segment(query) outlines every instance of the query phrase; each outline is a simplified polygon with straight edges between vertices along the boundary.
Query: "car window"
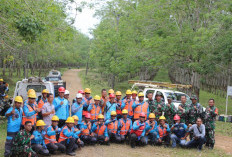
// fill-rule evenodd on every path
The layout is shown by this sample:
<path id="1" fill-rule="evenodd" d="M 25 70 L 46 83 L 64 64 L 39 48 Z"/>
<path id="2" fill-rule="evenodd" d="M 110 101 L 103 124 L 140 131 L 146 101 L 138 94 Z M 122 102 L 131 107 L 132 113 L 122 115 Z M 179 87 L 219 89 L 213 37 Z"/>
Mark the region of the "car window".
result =
<path id="1" fill-rule="evenodd" d="M 29 89 L 33 89 L 37 92 L 40 92 L 44 89 L 46 89 L 46 86 L 44 85 L 28 85 L 27 88 L 27 92 Z"/>
<path id="2" fill-rule="evenodd" d="M 48 81 L 59 81 L 61 79 L 58 77 L 48 77 Z"/>
<path id="3" fill-rule="evenodd" d="M 174 93 L 170 92 L 166 92 L 164 93 L 166 97 L 171 96 L 173 101 L 177 101 L 176 95 Z"/>
<path id="4" fill-rule="evenodd" d="M 60 73 L 56 72 L 52 72 L 52 75 L 58 75 Z"/>
<path id="5" fill-rule="evenodd" d="M 155 91 L 153 90 L 147 90 L 146 93 L 146 98 L 148 98 L 147 95 L 149 93 L 153 93 L 153 95 Z"/>

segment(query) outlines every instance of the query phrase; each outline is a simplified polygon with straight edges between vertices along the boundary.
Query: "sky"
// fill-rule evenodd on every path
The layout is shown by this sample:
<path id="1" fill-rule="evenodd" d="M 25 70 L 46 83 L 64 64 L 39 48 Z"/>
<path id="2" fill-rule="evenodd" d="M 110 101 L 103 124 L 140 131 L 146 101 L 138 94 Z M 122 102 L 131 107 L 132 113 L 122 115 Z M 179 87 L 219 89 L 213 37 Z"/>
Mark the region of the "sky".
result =
<path id="1" fill-rule="evenodd" d="M 96 10 L 94 8 L 90 9 L 89 7 L 85 7 L 80 14 L 80 12 L 78 12 L 74 25 L 74 26 L 83 33 L 91 38 L 92 38 L 92 34 L 91 36 L 90 31 L 89 29 L 94 28 L 96 27 L 94 26 L 100 23 L 100 19 L 99 19 L 95 17 L 92 16 L 94 15 Z M 93 0 L 83 0 L 81 1 L 89 2 L 93 2 Z M 75 14 L 75 10 L 74 13 L 72 14 Z M 98 7 L 100 7 L 99 5 Z M 75 8 L 75 5 L 74 6 Z"/>

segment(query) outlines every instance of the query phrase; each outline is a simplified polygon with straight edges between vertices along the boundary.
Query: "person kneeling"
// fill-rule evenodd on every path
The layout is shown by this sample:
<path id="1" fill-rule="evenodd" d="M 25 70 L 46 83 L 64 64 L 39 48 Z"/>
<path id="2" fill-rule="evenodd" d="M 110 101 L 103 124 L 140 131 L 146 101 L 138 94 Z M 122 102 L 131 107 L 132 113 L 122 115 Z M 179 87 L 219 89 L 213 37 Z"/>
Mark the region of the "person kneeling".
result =
<path id="1" fill-rule="evenodd" d="M 74 119 L 72 117 L 68 117 L 66 121 L 65 120 L 66 125 L 63 128 L 60 134 L 60 136 L 58 142 L 66 146 L 66 154 L 71 156 L 75 156 L 77 154 L 74 152 L 78 147 L 75 143 L 74 133 L 75 131 L 73 125 L 74 127 Z"/>
<path id="2" fill-rule="evenodd" d="M 202 149 L 202 147 L 206 140 L 205 137 L 205 126 L 206 125 L 202 124 L 202 119 L 200 118 L 198 118 L 196 122 L 196 124 L 191 125 L 190 123 L 189 126 L 189 132 L 192 131 L 193 131 L 193 139 L 186 144 L 186 147 L 189 148 L 194 148 L 192 147 L 198 148 L 198 151 L 201 151 Z M 189 136 L 189 133 L 188 134 Z"/>
<path id="3" fill-rule="evenodd" d="M 97 141 L 101 144 L 111 145 L 109 143 L 109 138 L 107 130 L 107 128 L 104 123 L 104 117 L 101 113 L 98 117 L 98 121 L 94 123 L 91 131 L 92 132 L 91 135 L 95 137 L 96 137 Z"/>
<path id="4" fill-rule="evenodd" d="M 73 136 L 75 139 L 76 144 L 78 145 L 79 149 L 81 149 L 81 147 L 84 147 L 84 142 L 82 141 L 81 140 L 79 137 L 81 133 L 81 131 L 79 127 L 82 125 L 80 124 L 78 124 L 79 119 L 78 116 L 75 115 L 71 117 L 75 118 L 74 119 L 74 129 L 75 133 L 74 131 L 74 136 Z"/>
<path id="5" fill-rule="evenodd" d="M 31 140 L 32 148 L 37 154 L 42 154 L 40 155 L 48 156 L 50 155 L 45 143 L 44 138 L 44 137 L 46 133 L 44 130 L 44 128 L 46 125 L 43 120 L 38 120 L 36 123 L 36 129 L 37 130 L 33 131 L 33 135 L 35 137 Z"/>
<path id="6" fill-rule="evenodd" d="M 56 139 L 57 134 L 62 130 L 59 128 L 58 127 L 59 118 L 55 115 L 52 118 L 52 122 L 51 126 L 48 126 L 45 137 L 45 143 L 48 149 L 51 154 L 55 154 L 55 151 L 59 150 L 60 151 L 63 153 L 64 153 L 66 149 L 64 145 L 60 143 L 57 142 Z"/>
<path id="7" fill-rule="evenodd" d="M 169 125 L 166 123 L 165 122 L 166 118 L 164 116 L 160 116 L 159 121 L 160 124 L 157 126 L 156 130 L 157 134 L 157 138 L 158 140 L 156 141 L 157 145 L 162 145 L 162 143 L 166 146 L 168 146 L 170 143 L 170 138 L 169 134 L 170 130 Z"/>
<path id="8" fill-rule="evenodd" d="M 146 126 L 146 137 L 145 135 L 147 142 L 149 138 L 150 139 L 150 143 L 151 145 L 155 145 L 156 138 L 157 136 L 157 132 L 155 131 L 157 127 L 157 122 L 155 120 L 155 115 L 154 113 L 150 113 L 149 116 L 149 120 L 148 120 L 145 122 L 149 125 Z"/>
<path id="9" fill-rule="evenodd" d="M 116 111 L 111 111 L 111 119 L 107 120 L 105 123 L 105 124 L 107 127 L 110 140 L 110 141 L 118 143 L 122 142 L 121 141 L 121 139 L 117 132 L 118 132 L 118 121 L 116 117 L 117 116 Z"/>
<path id="10" fill-rule="evenodd" d="M 128 111 L 125 109 L 123 109 L 122 112 L 122 117 L 119 121 L 118 124 L 118 132 L 120 136 L 122 144 L 125 141 L 127 141 L 127 145 L 129 143 L 130 137 L 130 132 L 132 128 L 132 123 L 131 119 L 127 118 L 128 114 Z"/>
<path id="11" fill-rule="evenodd" d="M 136 120 L 133 125 L 133 127 L 131 131 L 131 141 L 130 139 L 131 147 L 134 148 L 135 148 L 136 142 L 139 143 L 139 144 L 145 146 L 143 145 L 147 145 L 147 141 L 145 137 L 145 131 L 147 130 L 145 130 L 147 123 L 146 125 L 145 119 L 145 115 L 142 111 L 142 113 L 140 113 L 139 118 L 139 120 Z"/>

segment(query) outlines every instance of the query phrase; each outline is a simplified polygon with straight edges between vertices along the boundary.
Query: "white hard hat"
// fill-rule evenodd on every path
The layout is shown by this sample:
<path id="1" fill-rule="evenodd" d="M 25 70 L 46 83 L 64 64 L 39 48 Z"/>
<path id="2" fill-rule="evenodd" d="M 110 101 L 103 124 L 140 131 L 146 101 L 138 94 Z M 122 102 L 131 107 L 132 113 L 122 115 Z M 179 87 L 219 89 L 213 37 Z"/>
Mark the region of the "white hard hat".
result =
<path id="1" fill-rule="evenodd" d="M 76 96 L 76 98 L 82 98 L 82 94 L 78 93 Z"/>
<path id="2" fill-rule="evenodd" d="M 65 90 L 64 95 L 69 95 L 71 93 L 67 90 Z"/>

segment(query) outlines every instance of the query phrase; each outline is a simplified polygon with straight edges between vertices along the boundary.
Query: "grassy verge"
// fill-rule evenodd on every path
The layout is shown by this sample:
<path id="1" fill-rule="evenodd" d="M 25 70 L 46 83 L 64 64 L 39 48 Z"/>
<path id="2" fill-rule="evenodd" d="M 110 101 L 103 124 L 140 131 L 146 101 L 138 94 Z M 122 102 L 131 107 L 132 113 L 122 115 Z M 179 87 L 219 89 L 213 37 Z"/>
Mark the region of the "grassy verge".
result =
<path id="1" fill-rule="evenodd" d="M 6 128 L 7 128 L 7 124 L 6 120 L 0 120 L 0 144 L 1 142 L 0 147 L 0 156 L 4 156 L 5 141 L 7 133 Z"/>

